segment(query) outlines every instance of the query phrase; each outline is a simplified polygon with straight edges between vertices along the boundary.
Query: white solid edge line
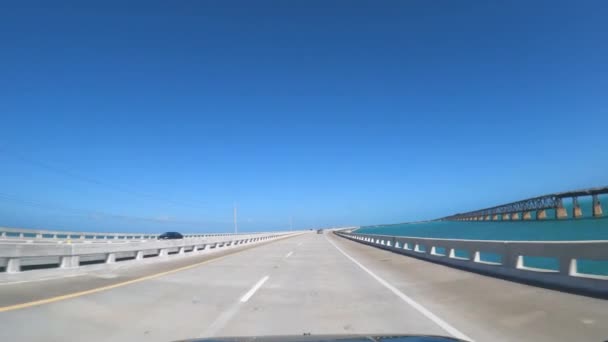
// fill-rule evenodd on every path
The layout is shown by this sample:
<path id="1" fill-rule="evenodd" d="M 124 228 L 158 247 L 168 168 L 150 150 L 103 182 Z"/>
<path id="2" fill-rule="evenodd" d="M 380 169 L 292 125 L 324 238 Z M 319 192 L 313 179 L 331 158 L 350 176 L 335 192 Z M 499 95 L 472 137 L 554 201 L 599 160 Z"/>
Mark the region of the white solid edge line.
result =
<path id="1" fill-rule="evenodd" d="M 285 258 L 289 258 L 293 253 L 293 251 L 290 251 L 285 257 Z"/>
<path id="2" fill-rule="evenodd" d="M 364 266 L 337 246 L 334 242 L 327 238 L 328 241 L 340 252 L 381 284 L 392 292 L 405 302 L 446 331 L 454 337 L 472 342 L 475 341 L 469 337 L 445 321 L 440 318 L 420 304 L 406 295 L 383 279 L 378 276 Z"/>
<path id="3" fill-rule="evenodd" d="M 269 278 L 269 276 L 265 276 L 256 283 L 246 294 L 241 297 L 240 302 L 247 302 L 253 295 Z"/>

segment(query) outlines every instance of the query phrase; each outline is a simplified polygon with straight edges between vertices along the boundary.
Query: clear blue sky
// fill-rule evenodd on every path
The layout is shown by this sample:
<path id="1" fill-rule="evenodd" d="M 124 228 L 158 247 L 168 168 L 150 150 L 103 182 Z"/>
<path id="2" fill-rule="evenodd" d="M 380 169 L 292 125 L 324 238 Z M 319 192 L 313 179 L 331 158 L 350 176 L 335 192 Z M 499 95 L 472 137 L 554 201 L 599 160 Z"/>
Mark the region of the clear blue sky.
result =
<path id="1" fill-rule="evenodd" d="M 108 2 L 53 5 L 45 3 L 22 2 L 16 7 L 0 6 L 0 225 L 57 229 L 100 230 L 207 230 L 224 231 L 232 229 L 232 206 L 238 201 L 240 225 L 244 231 L 288 228 L 291 215 L 296 228 L 318 225 L 371 224 L 427 219 L 545 193 L 608 184 L 608 1 L 182 1 Z"/>

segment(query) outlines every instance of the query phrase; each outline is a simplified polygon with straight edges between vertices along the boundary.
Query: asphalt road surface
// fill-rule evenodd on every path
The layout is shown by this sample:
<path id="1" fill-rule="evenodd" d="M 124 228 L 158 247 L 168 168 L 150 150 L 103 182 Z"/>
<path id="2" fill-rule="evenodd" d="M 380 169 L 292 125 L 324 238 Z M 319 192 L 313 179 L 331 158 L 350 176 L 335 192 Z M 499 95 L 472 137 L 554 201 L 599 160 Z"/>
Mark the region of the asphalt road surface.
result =
<path id="1" fill-rule="evenodd" d="M 608 301 L 539 288 L 493 278 L 430 263 L 366 246 L 330 234 L 306 233 L 248 248 L 238 248 L 217 254 L 178 258 L 174 261 L 85 274 L 63 279 L 0 284 L 0 341 L 171 341 L 196 337 L 300 334 L 381 334 L 412 333 L 454 336 L 475 341 L 608 341 Z"/>

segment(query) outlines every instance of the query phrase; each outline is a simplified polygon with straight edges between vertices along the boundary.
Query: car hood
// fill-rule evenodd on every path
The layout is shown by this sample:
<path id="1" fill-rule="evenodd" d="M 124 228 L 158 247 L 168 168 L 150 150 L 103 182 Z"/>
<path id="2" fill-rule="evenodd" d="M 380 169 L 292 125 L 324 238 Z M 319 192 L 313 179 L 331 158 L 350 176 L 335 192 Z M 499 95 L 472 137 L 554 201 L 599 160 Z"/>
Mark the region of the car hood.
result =
<path id="1" fill-rule="evenodd" d="M 464 341 L 452 337 L 428 335 L 379 335 L 375 334 L 365 335 L 314 335 L 306 334 L 305 335 L 261 336 L 220 337 L 183 340 L 189 342 L 451 342 Z"/>

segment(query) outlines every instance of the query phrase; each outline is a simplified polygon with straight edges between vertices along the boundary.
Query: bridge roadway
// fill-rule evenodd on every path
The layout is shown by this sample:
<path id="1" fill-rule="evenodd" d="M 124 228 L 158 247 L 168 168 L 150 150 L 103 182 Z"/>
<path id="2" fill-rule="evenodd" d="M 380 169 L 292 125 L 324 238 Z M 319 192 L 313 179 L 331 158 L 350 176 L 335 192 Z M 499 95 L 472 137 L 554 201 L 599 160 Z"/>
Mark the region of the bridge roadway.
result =
<path id="1" fill-rule="evenodd" d="M 83 274 L 68 278 L 0 284 L 0 341 L 107 341 L 171 341 L 179 339 L 213 336 L 346 333 L 415 333 L 465 336 L 474 341 L 605 341 L 608 337 L 608 301 L 558 292 L 479 275 L 423 261 L 356 243 L 330 234 L 306 233 L 252 247 L 240 247 L 215 254 L 186 257 L 162 263 L 124 267 L 117 270 Z M 49 298 L 47 302 L 34 306 L 30 302 Z"/>

